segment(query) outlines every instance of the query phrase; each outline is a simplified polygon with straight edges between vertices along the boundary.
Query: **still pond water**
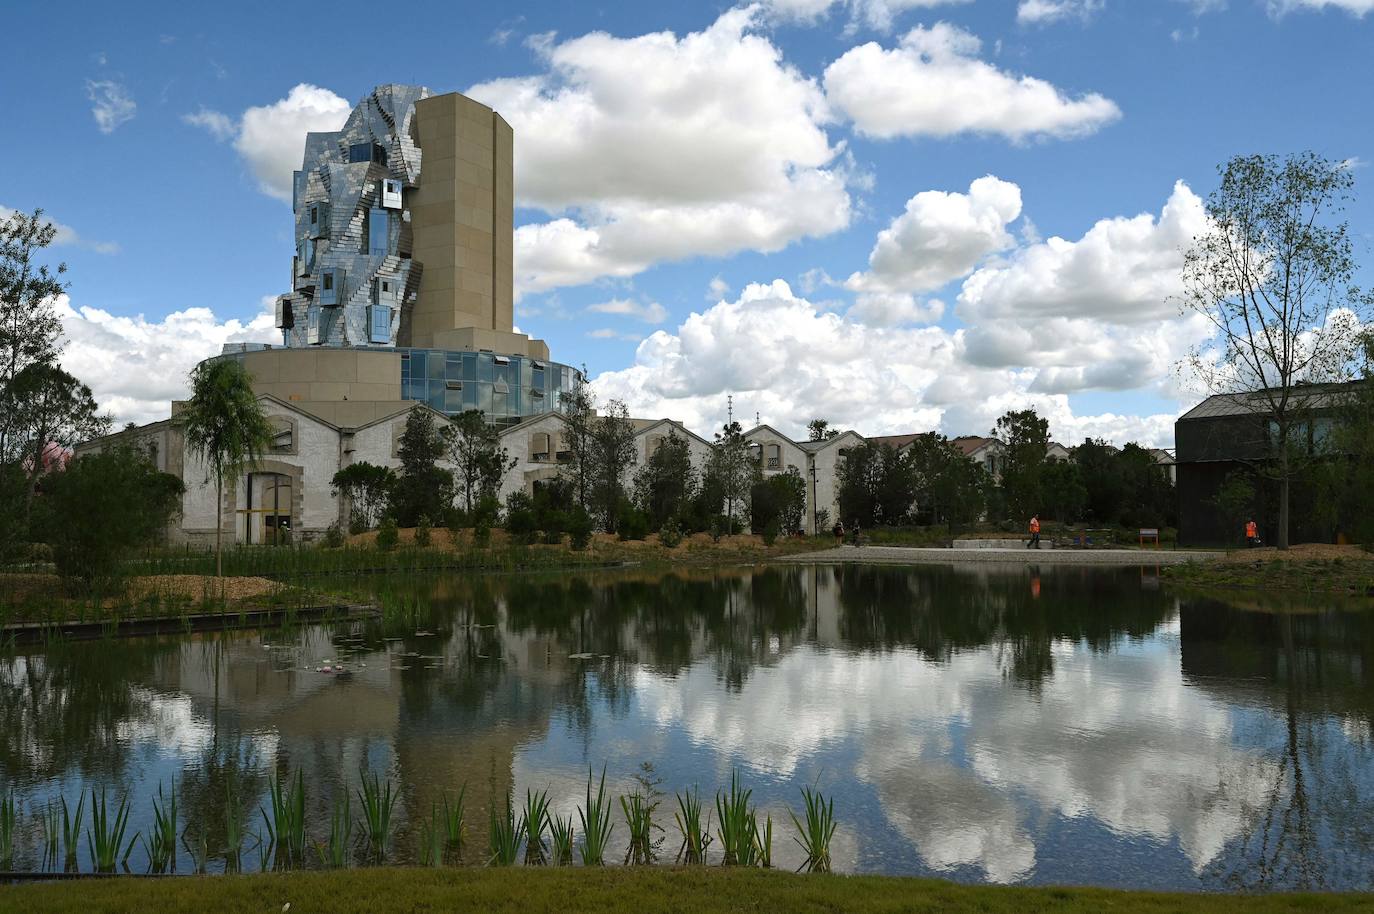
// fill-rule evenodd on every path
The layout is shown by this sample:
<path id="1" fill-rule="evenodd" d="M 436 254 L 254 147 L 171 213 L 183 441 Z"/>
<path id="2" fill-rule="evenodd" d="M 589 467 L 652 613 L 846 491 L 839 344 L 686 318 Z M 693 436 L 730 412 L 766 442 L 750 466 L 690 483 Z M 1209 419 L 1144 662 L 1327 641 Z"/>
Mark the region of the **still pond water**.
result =
<path id="1" fill-rule="evenodd" d="M 444 577 L 381 584 L 414 615 L 280 630 L 74 644 L 0 658 L 0 777 L 23 801 L 19 868 L 41 867 L 39 811 L 52 799 L 102 785 L 135 801 L 128 831 L 149 829 L 156 788 L 176 784 L 182 826 L 206 832 L 212 856 L 222 844 L 226 782 L 237 782 L 256 830 L 268 772 L 304 770 L 310 834 L 325 837 L 334 793 L 356 787 L 363 767 L 399 784 L 394 860 L 415 861 L 420 822 L 444 795 L 467 783 L 469 846 L 484 849 L 490 803 L 547 788 L 556 812 L 573 815 L 592 767 L 618 792 L 630 793 L 638 773 L 665 790 L 663 858 L 674 857 L 673 791 L 698 783 L 708 797 L 737 771 L 775 825 L 775 866 L 800 863 L 789 817 L 802 785 L 817 784 L 836 800 L 835 868 L 840 871 L 934 875 L 975 883 L 1069 883 L 1183 889 L 1371 888 L 1374 878 L 1374 614 L 1331 607 L 1273 608 L 1175 596 L 1141 569 L 972 569 L 821 566 L 650 574 L 619 571 L 577 575 Z M 627 835 L 616 803 L 614 844 Z M 128 865 L 147 865 L 141 846 Z"/>

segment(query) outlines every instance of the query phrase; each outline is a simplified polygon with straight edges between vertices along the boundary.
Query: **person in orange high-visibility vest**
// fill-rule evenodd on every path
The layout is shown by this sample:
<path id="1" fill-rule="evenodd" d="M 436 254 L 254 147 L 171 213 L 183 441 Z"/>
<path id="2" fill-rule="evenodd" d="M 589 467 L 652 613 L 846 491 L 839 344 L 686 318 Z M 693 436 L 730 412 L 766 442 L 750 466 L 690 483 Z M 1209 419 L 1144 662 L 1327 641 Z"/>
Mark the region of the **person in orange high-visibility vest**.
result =
<path id="1" fill-rule="evenodd" d="M 1256 522 L 1252 518 L 1245 524 L 1245 535 L 1247 544 L 1250 548 L 1260 545 L 1258 534 L 1258 530 Z"/>
<path id="2" fill-rule="evenodd" d="M 1038 519 L 1038 515 L 1033 515 L 1029 523 L 1030 539 L 1026 547 L 1040 549 L 1040 523 Z"/>

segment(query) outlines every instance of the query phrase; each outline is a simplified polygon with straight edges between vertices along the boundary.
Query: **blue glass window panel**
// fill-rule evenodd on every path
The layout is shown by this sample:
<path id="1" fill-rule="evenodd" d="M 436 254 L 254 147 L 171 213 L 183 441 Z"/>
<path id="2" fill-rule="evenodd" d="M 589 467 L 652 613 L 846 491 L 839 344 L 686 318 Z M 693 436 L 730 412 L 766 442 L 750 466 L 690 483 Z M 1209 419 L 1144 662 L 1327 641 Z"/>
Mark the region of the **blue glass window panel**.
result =
<path id="1" fill-rule="evenodd" d="M 442 386 L 432 386 L 429 392 L 428 403 L 431 407 L 438 411 L 443 411 L 446 391 Z"/>
<path id="2" fill-rule="evenodd" d="M 418 400 L 422 401 L 427 399 L 427 383 L 423 380 L 407 380 L 405 383 L 404 399 L 411 400 Z"/>
<path id="3" fill-rule="evenodd" d="M 465 384 L 462 394 L 463 396 L 462 400 L 464 409 L 475 409 L 477 405 L 477 383 L 473 383 Z"/>
<path id="4" fill-rule="evenodd" d="M 390 214 L 386 209 L 373 208 L 369 211 L 368 222 L 368 240 L 369 254 L 375 256 L 384 256 L 390 252 Z"/>
<path id="5" fill-rule="evenodd" d="M 427 377 L 427 353 L 423 351 L 417 351 L 412 353 L 409 360 L 410 366 L 411 376 L 417 379 L 421 379 Z"/>
<path id="6" fill-rule="evenodd" d="M 475 380 L 477 376 L 477 353 L 473 352 L 462 352 L 463 368 L 463 375 L 465 379 L 471 379 Z"/>
<path id="7" fill-rule="evenodd" d="M 497 391 L 493 391 L 492 396 L 492 406 L 489 412 L 490 416 L 499 418 L 508 415 L 508 401 L 507 394 Z"/>
<path id="8" fill-rule="evenodd" d="M 531 387 L 537 390 L 545 390 L 545 371 L 541 368 L 533 368 L 532 373 Z"/>
<path id="9" fill-rule="evenodd" d="M 349 148 L 349 163 L 367 162 L 371 161 L 373 156 L 373 144 L 369 143 L 362 144 L 352 144 Z"/>
<path id="10" fill-rule="evenodd" d="M 461 356 L 455 353 L 449 353 L 446 358 L 446 372 L 445 377 L 449 380 L 463 380 L 464 376 L 462 370 L 462 361 Z"/>
<path id="11" fill-rule="evenodd" d="M 477 378 L 480 381 L 491 383 L 493 379 L 493 369 L 494 365 L 492 353 L 481 352 L 477 354 L 477 361 L 478 367 Z"/>
<path id="12" fill-rule="evenodd" d="M 390 341 L 391 310 L 388 306 L 375 305 L 371 307 L 371 318 L 369 338 L 371 342 L 385 343 Z"/>
<path id="13" fill-rule="evenodd" d="M 443 381 L 445 377 L 445 360 L 442 352 L 430 352 L 428 360 L 428 370 L 427 375 L 430 379 Z"/>
<path id="14" fill-rule="evenodd" d="M 490 383 L 477 384 L 477 399 L 476 408 L 481 410 L 488 415 L 491 415 L 492 403 L 492 387 Z"/>
<path id="15" fill-rule="evenodd" d="M 454 413 L 461 412 L 463 408 L 462 402 L 462 398 L 463 391 L 459 390 L 444 389 L 444 405 L 443 410 L 448 413 Z"/>

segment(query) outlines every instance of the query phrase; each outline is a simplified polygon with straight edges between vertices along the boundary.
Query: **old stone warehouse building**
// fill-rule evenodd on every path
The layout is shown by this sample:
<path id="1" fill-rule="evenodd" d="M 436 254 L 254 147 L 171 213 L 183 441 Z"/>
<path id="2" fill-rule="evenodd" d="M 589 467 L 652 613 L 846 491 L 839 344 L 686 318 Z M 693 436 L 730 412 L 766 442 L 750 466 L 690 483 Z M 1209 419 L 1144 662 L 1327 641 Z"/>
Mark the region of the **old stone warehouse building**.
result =
<path id="1" fill-rule="evenodd" d="M 291 529 L 295 541 L 310 541 L 345 517 L 346 507 L 329 485 L 337 470 L 359 461 L 398 468 L 397 443 L 411 410 L 432 410 L 440 423 L 466 410 L 478 409 L 501 430 L 501 442 L 516 464 L 503 480 L 501 499 L 558 473 L 565 421 L 559 411 L 563 395 L 585 380 L 576 369 L 550 360 L 547 344 L 514 331 L 512 258 L 514 216 L 513 131 L 497 112 L 458 93 L 433 95 L 425 88 L 389 85 L 376 88 L 357 105 L 340 131 L 308 134 L 302 166 L 294 180 L 295 251 L 291 259 L 292 288 L 276 300 L 280 343 L 227 346 L 220 357 L 241 360 L 276 431 L 269 453 L 242 478 L 225 482 L 222 531 L 231 542 L 270 543 L 276 529 Z M 186 489 L 174 539 L 207 542 L 215 535 L 215 486 L 209 470 L 188 451 L 173 416 L 121 434 L 151 451 L 159 469 L 181 477 Z M 765 475 L 795 469 L 807 480 L 807 524 L 812 527 L 818 509 L 835 518 L 835 470 L 842 450 L 863 440 L 852 431 L 825 442 L 797 442 L 765 425 L 749 431 Z M 670 418 L 635 419 L 635 470 L 671 431 L 687 440 L 696 466 L 704 465 L 709 443 Z M 109 438 L 82 444 L 77 453 L 105 446 Z"/>

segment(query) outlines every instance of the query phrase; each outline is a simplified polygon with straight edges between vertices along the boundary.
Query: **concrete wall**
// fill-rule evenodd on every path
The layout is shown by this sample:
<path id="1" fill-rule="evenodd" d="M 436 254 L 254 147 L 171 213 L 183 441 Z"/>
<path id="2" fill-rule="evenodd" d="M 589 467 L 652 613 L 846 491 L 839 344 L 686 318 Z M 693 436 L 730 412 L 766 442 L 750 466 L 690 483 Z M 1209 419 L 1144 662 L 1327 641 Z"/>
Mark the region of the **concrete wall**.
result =
<path id="1" fill-rule="evenodd" d="M 827 529 L 813 530 L 816 507 L 828 512 L 828 527 L 841 519 L 837 500 L 839 483 L 838 476 L 839 467 L 844 458 L 842 451 L 862 444 L 864 439 L 851 431 L 842 434 L 811 455 L 815 468 L 814 502 L 812 498 L 812 484 L 808 474 L 808 508 L 806 522 L 808 532 L 825 534 Z"/>
<path id="2" fill-rule="evenodd" d="M 416 103 L 415 129 L 423 157 L 419 185 L 412 198 L 413 257 L 424 266 L 417 299 L 400 331 L 400 346 L 435 347 L 435 332 L 469 326 L 511 332 L 513 324 L 513 134 L 509 125 L 493 110 L 456 92 L 422 99 Z"/>
<path id="3" fill-rule="evenodd" d="M 400 353 L 394 351 L 343 349 L 298 349 L 252 350 L 239 356 L 252 381 L 254 391 L 259 395 L 268 394 L 290 401 L 389 401 L 393 404 L 401 399 Z"/>

